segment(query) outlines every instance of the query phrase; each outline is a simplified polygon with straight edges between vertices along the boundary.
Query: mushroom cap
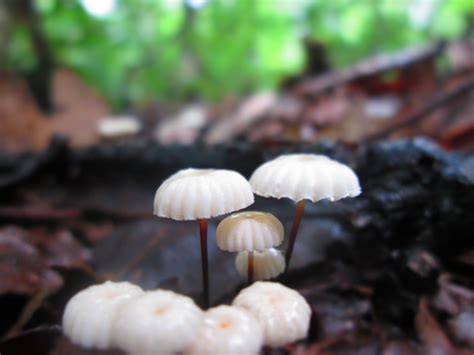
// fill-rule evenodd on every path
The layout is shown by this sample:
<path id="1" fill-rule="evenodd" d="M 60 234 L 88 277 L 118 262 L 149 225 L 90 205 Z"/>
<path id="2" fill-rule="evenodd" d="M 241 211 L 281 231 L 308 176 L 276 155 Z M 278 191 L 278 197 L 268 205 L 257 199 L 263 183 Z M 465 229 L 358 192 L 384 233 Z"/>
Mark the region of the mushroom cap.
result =
<path id="1" fill-rule="evenodd" d="M 139 354 L 174 353 L 182 351 L 188 347 L 194 340 L 202 320 L 203 312 L 190 298 L 167 290 L 155 290 L 147 292 L 141 296 L 129 301 L 118 311 L 113 330 L 114 341 L 117 346 L 128 353 Z"/>
<path id="2" fill-rule="evenodd" d="M 260 323 L 248 312 L 242 308 L 223 305 L 208 310 L 204 315 L 204 319 L 202 324 L 199 329 L 197 337 L 186 353 L 191 354 L 258 354 L 263 342 L 263 332 Z"/>
<path id="3" fill-rule="evenodd" d="M 113 346 L 112 337 L 112 329 L 117 311 L 123 304 L 130 300 L 143 294 L 145 292 L 139 287 L 127 282 L 122 282 L 116 283 L 109 281 L 102 284 L 91 286 L 81 291 L 71 298 L 67 304 L 64 312 L 62 321 L 64 334 L 71 339 L 72 342 L 87 348 L 94 347 L 101 349 L 109 348 Z"/>
<path id="4" fill-rule="evenodd" d="M 233 306 L 243 307 L 256 317 L 262 326 L 264 333 L 264 343 L 269 346 L 276 347 L 299 340 L 306 337 L 309 327 L 311 312 L 311 308 L 303 297 L 297 292 L 278 283 L 259 281 L 242 290 L 233 301 Z"/>
<path id="5" fill-rule="evenodd" d="M 261 165 L 252 175 L 250 179 L 250 183 L 255 194 L 265 197 L 284 198 L 289 198 L 296 201 L 307 199 L 316 202 L 322 199 L 328 199 L 333 201 L 348 197 L 354 197 L 360 194 L 361 190 L 357 176 L 352 169 L 345 165 L 329 158 L 323 155 L 309 154 L 290 154 L 286 155 L 282 155 Z"/>
<path id="6" fill-rule="evenodd" d="M 154 214 L 160 217 L 165 217 L 177 220 L 189 220 L 206 219 L 239 210 L 251 205 L 254 201 L 253 193 L 250 185 L 244 177 L 235 171 L 219 169 L 196 169 L 190 168 L 179 171 L 163 182 L 156 192 L 154 202 Z"/>
<path id="7" fill-rule="evenodd" d="M 253 266 L 254 270 L 253 277 L 254 280 L 266 280 L 274 278 L 284 272 L 286 264 L 284 256 L 278 249 L 271 248 L 261 252 L 255 251 L 253 254 Z M 242 276 L 247 277 L 248 263 L 249 251 L 241 251 L 237 256 L 235 262 L 237 270 Z"/>
<path id="8" fill-rule="evenodd" d="M 269 213 L 250 211 L 243 211 L 245 212 L 236 213 L 223 219 L 219 224 L 216 231 L 216 240 L 217 244 L 220 249 L 232 252 L 245 250 L 250 251 L 257 250 L 262 251 L 271 247 L 280 245 L 284 237 L 284 231 L 282 223 L 273 215 Z"/>

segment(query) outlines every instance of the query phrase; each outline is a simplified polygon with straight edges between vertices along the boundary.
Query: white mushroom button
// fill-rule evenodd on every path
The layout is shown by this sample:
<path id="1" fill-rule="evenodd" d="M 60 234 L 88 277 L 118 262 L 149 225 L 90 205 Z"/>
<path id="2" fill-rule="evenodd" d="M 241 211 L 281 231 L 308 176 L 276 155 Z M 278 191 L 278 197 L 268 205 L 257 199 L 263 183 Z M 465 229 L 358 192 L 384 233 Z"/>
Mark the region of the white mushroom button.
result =
<path id="1" fill-rule="evenodd" d="M 228 170 L 202 169 L 194 169 L 190 168 L 178 172 L 163 182 L 156 192 L 154 202 L 154 214 L 160 217 L 165 217 L 177 220 L 190 220 L 205 219 L 233 212 L 244 208 L 250 205 L 254 202 L 254 198 L 252 190 L 248 182 L 243 176 L 236 172 Z"/>
<path id="2" fill-rule="evenodd" d="M 166 354 L 180 352 L 187 348 L 195 339 L 199 327 L 202 321 L 203 313 L 189 297 L 183 296 L 170 291 L 160 290 L 147 292 L 143 295 L 127 302 L 118 312 L 113 330 L 114 343 L 121 349 L 131 354 Z"/>
<path id="3" fill-rule="evenodd" d="M 242 308 L 227 306 L 220 306 L 211 309 L 206 312 L 204 316 L 204 320 L 198 332 L 196 339 L 186 353 L 194 355 L 211 354 L 244 354 L 249 355 L 254 354 L 258 354 L 263 342 L 263 334 L 261 326 L 254 316 Z"/>
<path id="4" fill-rule="evenodd" d="M 216 235 L 216 240 L 217 244 L 220 249 L 232 252 L 245 250 L 250 251 L 262 251 L 269 248 L 280 245 L 284 237 L 284 231 L 282 223 L 276 217 L 269 213 L 250 211 L 246 211 L 233 214 L 220 222 L 217 228 Z"/>
<path id="5" fill-rule="evenodd" d="M 361 190 L 357 176 L 349 167 L 343 164 L 322 155 L 310 154 L 290 154 L 286 155 L 282 155 L 260 166 L 253 174 L 250 179 L 250 183 L 253 189 L 255 194 L 265 197 L 284 198 L 289 198 L 295 201 L 307 199 L 316 202 L 323 199 L 328 199 L 333 201 L 348 197 L 354 197 L 360 194 Z"/>
<path id="6" fill-rule="evenodd" d="M 274 248 L 270 248 L 262 252 L 253 252 L 253 280 L 266 280 L 274 278 L 284 272 L 285 268 L 285 261 L 284 257 L 280 251 Z M 237 254 L 236 261 L 235 261 L 237 270 L 242 276 L 247 277 L 248 275 L 248 262 L 249 252 L 243 251 Z"/>
<path id="7" fill-rule="evenodd" d="M 233 302 L 233 305 L 244 308 L 257 318 L 262 326 L 264 333 L 264 344 L 272 347 L 276 347 L 297 341 L 306 337 L 308 332 L 311 314 L 311 308 L 303 297 L 297 292 L 278 283 L 260 281 L 253 284 L 240 292 Z"/>
<path id="8" fill-rule="evenodd" d="M 62 321 L 64 334 L 71 339 L 72 342 L 87 348 L 92 347 L 102 349 L 106 349 L 112 347 L 111 333 L 117 310 L 121 307 L 128 301 L 145 293 L 141 288 L 127 282 L 122 282 L 116 283 L 108 281 L 100 285 L 95 285 L 81 291 L 71 298 L 66 306 Z"/>
<path id="9" fill-rule="evenodd" d="M 142 126 L 140 122 L 134 117 L 130 116 L 120 116 L 116 117 L 112 117 L 106 118 L 100 121 L 98 126 L 98 130 L 100 135 L 105 138 L 111 138 L 120 137 L 137 134 L 141 130 Z"/>

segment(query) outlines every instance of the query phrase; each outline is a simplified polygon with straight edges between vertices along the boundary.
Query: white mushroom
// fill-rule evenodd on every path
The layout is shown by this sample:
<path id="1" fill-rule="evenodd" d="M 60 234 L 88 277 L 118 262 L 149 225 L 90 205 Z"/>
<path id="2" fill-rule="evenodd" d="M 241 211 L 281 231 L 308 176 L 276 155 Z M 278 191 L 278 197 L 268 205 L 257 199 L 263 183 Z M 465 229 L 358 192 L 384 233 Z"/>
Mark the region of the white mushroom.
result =
<path id="1" fill-rule="evenodd" d="M 253 252 L 253 280 L 266 280 L 274 278 L 281 274 L 285 269 L 285 260 L 280 250 L 274 249 L 273 247 L 262 252 L 257 251 Z M 235 262 L 238 272 L 244 277 L 248 275 L 248 266 L 249 252 L 243 251 L 237 254 Z"/>
<path id="2" fill-rule="evenodd" d="M 188 220 L 207 219 L 239 210 L 253 204 L 254 198 L 252 190 L 247 180 L 237 172 L 229 170 L 211 169 L 197 169 L 189 168 L 176 173 L 162 183 L 156 193 L 154 201 L 154 214 L 160 217 L 165 217 L 177 220 Z"/>
<path id="3" fill-rule="evenodd" d="M 323 155 L 309 154 L 289 154 L 287 155 L 282 155 L 260 166 L 253 174 L 250 179 L 250 183 L 253 189 L 256 194 L 265 197 L 271 197 L 279 199 L 284 197 L 289 198 L 297 202 L 306 199 L 315 202 L 324 199 L 328 199 L 332 201 L 338 200 L 347 197 L 354 197 L 360 194 L 361 190 L 358 179 L 354 172 L 347 166 Z"/>
<path id="4" fill-rule="evenodd" d="M 100 285 L 91 286 L 86 289 L 81 291 L 71 298 L 67 304 L 64 312 L 62 321 L 64 334 L 71 339 L 72 342 L 87 348 L 92 347 L 102 349 L 106 349 L 112 347 L 111 336 L 112 329 L 117 310 L 121 307 L 128 301 L 145 293 L 140 287 L 127 282 L 122 282 L 116 283 L 108 281 Z"/>
<path id="5" fill-rule="evenodd" d="M 204 320 L 193 343 L 186 353 L 191 354 L 258 354 L 263 342 L 263 334 L 261 326 L 254 316 L 242 308 L 227 306 L 223 305 L 209 310 L 204 315 Z"/>
<path id="6" fill-rule="evenodd" d="M 308 332 L 311 314 L 311 308 L 303 297 L 297 292 L 278 283 L 259 281 L 242 290 L 234 300 L 232 305 L 244 308 L 256 317 L 262 326 L 264 333 L 264 343 L 269 346 L 276 347 L 297 341 L 306 337 Z"/>
<path id="7" fill-rule="evenodd" d="M 198 220 L 200 228 L 201 256 L 203 280 L 203 293 L 204 305 L 207 309 L 209 303 L 209 292 L 207 246 L 207 219 L 242 209 L 254 203 L 254 196 L 249 183 L 243 176 L 236 172 L 228 170 L 202 169 L 189 169 L 179 171 L 163 182 L 156 192 L 154 202 L 154 214 L 160 217 L 165 217 L 177 220 Z"/>
<path id="8" fill-rule="evenodd" d="M 190 298 L 166 290 L 154 290 L 127 302 L 118 312 L 113 329 L 113 338 L 116 345 L 127 353 L 140 355 L 153 354 L 168 354 L 180 352 L 187 348 L 195 339 L 197 332 L 202 321 L 203 313 Z"/>
<path id="9" fill-rule="evenodd" d="M 305 209 L 305 199 L 315 202 L 325 199 L 333 201 L 348 197 L 354 197 L 360 194 L 361 190 L 357 176 L 348 166 L 322 155 L 310 154 L 289 154 L 280 156 L 259 166 L 250 178 L 250 183 L 255 194 L 265 197 L 282 198 L 289 198 L 297 202 L 297 209 L 290 235 L 288 247 L 286 253 L 286 263 L 288 268 L 291 257 L 297 233 Z"/>
<path id="10" fill-rule="evenodd" d="M 269 213 L 250 211 L 235 213 L 221 221 L 218 226 L 216 232 L 216 240 L 217 244 L 220 249 L 232 252 L 241 251 L 263 251 L 267 249 L 281 244 L 284 237 L 284 231 L 282 223 L 273 215 Z"/>

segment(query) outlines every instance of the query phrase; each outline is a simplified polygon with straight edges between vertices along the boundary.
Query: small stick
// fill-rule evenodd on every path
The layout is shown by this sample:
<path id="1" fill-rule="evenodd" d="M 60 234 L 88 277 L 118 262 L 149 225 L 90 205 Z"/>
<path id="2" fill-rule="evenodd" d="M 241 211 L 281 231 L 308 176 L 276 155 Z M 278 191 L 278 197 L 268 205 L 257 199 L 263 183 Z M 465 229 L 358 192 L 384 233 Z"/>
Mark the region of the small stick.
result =
<path id="1" fill-rule="evenodd" d="M 248 280 L 248 285 L 251 285 L 253 281 L 254 271 L 254 255 L 253 251 L 250 251 L 248 255 L 248 266 L 247 270 Z"/>
<path id="2" fill-rule="evenodd" d="M 302 200 L 297 203 L 296 212 L 293 224 L 291 230 L 289 238 L 289 242 L 288 247 L 285 254 L 286 268 L 288 270 L 291 257 L 293 252 L 294 246 L 300 223 L 304 213 L 305 205 L 305 200 Z"/>
<path id="3" fill-rule="evenodd" d="M 43 289 L 33 296 L 23 309 L 19 317 L 13 326 L 7 331 L 5 338 L 13 336 L 19 332 L 31 319 L 34 314 L 39 308 L 44 300 L 52 293 L 53 290 Z"/>
<path id="4" fill-rule="evenodd" d="M 199 219 L 200 240 L 201 252 L 202 276 L 202 285 L 203 307 L 208 310 L 209 307 L 209 286 L 208 263 L 207 237 L 208 223 L 206 219 Z"/>

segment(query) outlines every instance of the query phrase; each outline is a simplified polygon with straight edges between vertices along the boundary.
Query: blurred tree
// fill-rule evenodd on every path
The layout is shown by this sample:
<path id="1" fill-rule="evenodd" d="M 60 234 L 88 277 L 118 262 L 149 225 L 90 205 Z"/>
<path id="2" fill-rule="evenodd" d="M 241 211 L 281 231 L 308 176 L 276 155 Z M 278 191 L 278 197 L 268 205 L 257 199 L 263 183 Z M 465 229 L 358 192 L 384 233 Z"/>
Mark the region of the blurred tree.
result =
<path id="1" fill-rule="evenodd" d="M 324 46 L 329 55 L 331 65 L 342 67 L 369 55 L 384 51 L 391 51 L 401 47 L 440 37 L 455 38 L 467 30 L 468 15 L 474 11 L 472 0 L 283 0 L 100 0 L 32 0 L 40 15 L 39 23 L 47 41 L 55 62 L 74 68 L 109 98 L 111 103 L 116 107 L 153 100 L 181 101 L 193 98 L 216 100 L 230 93 L 245 93 L 251 90 L 275 87 L 283 75 L 301 71 L 304 66 L 304 39 L 309 38 Z M 34 45 L 34 38 L 24 25 L 8 22 L 7 46 L 0 53 L 5 59 L 0 64 L 8 69 L 23 72 L 36 72 L 43 64 Z M 110 4 L 109 8 L 94 12 L 90 4 Z M 0 27 L 5 24 L 0 6 Z M 0 0 L 7 9 L 9 0 Z"/>
<path id="2" fill-rule="evenodd" d="M 41 25 L 41 19 L 34 4 L 33 0 L 3 0 L 0 4 L 0 28 L 5 27 L 4 30 L 5 41 L 8 40 L 8 31 L 13 28 L 15 35 L 11 50 L 6 49 L 6 54 L 1 61 L 6 61 L 8 66 L 11 62 L 21 74 L 25 76 L 36 99 L 39 106 L 45 111 L 51 111 L 52 105 L 50 94 L 50 83 L 53 70 L 53 58 L 48 42 Z"/>

